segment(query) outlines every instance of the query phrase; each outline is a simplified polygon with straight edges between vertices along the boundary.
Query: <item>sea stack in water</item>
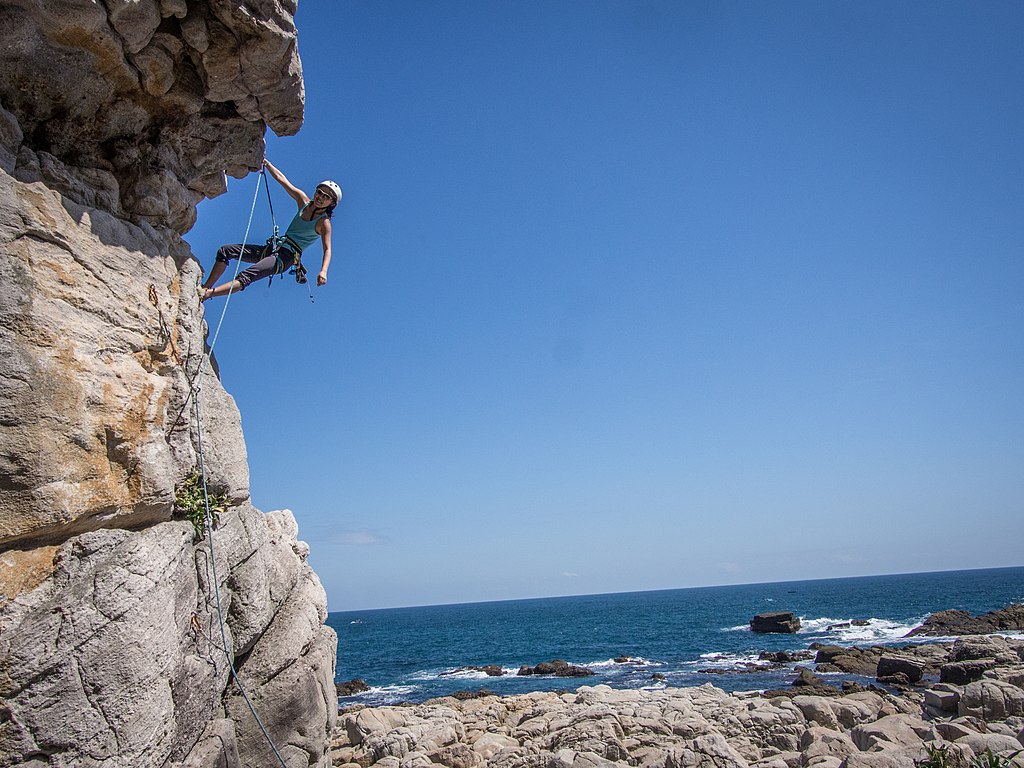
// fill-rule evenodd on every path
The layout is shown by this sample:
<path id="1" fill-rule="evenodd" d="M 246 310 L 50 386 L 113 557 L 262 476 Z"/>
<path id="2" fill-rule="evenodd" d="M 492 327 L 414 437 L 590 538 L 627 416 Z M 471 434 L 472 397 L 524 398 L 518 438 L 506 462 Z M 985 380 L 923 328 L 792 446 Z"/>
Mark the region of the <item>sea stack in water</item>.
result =
<path id="1" fill-rule="evenodd" d="M 800 621 L 792 612 L 769 612 L 755 615 L 750 621 L 751 632 L 760 633 L 785 633 L 792 634 L 797 632 L 800 628 Z"/>

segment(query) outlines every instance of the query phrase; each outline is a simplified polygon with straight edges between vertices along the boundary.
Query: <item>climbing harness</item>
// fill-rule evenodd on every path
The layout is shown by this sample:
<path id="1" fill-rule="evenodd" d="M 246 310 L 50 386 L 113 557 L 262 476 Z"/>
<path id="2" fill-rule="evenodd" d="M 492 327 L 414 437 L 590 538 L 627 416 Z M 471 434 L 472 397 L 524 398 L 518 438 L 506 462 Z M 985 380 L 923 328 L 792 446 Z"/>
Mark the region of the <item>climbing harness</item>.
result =
<path id="1" fill-rule="evenodd" d="M 267 241 L 264 253 L 274 255 L 276 259 L 276 269 L 269 277 L 268 286 L 272 284 L 274 277 L 287 271 L 294 276 L 298 284 L 307 284 L 307 270 L 301 263 L 301 248 L 286 237 L 279 235 L 279 230 L 273 208 L 272 199 L 266 175 L 266 170 L 262 169 L 261 173 L 270 210 L 273 227 L 273 234 Z M 315 303 L 311 289 L 307 286 L 311 303 Z M 286 257 L 282 256 L 282 251 L 286 253 Z"/>

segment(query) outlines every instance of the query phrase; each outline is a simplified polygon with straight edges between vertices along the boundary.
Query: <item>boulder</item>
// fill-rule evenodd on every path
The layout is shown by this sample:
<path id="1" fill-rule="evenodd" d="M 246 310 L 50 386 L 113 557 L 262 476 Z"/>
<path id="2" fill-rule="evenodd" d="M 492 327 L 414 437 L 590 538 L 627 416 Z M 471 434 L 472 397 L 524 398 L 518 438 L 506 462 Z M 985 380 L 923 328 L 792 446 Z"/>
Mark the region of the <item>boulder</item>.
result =
<path id="1" fill-rule="evenodd" d="M 949 652 L 949 661 L 954 662 L 973 660 L 992 660 L 999 664 L 1016 664 L 1024 660 L 1024 641 L 996 635 L 990 636 L 977 636 L 960 639 L 954 642 Z"/>
<path id="2" fill-rule="evenodd" d="M 755 615 L 750 621 L 750 630 L 756 633 L 796 633 L 801 627 L 800 621 L 792 612 L 768 612 Z"/>
<path id="3" fill-rule="evenodd" d="M 810 723 L 815 723 L 825 728 L 833 730 L 839 730 L 838 720 L 827 698 L 816 696 L 794 696 L 792 700 L 793 705 L 797 707 L 806 720 Z"/>
<path id="4" fill-rule="evenodd" d="M 881 649 L 848 648 L 837 646 L 817 646 L 816 651 L 815 662 L 817 670 L 821 672 L 840 672 L 868 677 L 876 677 L 878 661 L 881 656 Z"/>
<path id="5" fill-rule="evenodd" d="M 876 676 L 881 681 L 901 674 L 908 683 L 916 683 L 920 681 L 924 674 L 925 665 L 919 660 L 897 655 L 882 655 L 879 659 L 876 670 Z"/>
<path id="6" fill-rule="evenodd" d="M 940 682 L 956 685 L 964 685 L 981 679 L 986 671 L 993 669 L 996 665 L 995 659 L 973 659 L 975 660 L 951 662 L 942 665 L 940 669 Z"/>
<path id="7" fill-rule="evenodd" d="M 915 717 L 903 714 L 896 714 L 883 717 L 873 722 L 857 725 L 850 732 L 850 736 L 858 749 L 865 752 L 886 750 L 902 747 L 920 747 L 925 741 L 934 740 L 937 735 L 932 727 Z"/>
<path id="8" fill-rule="evenodd" d="M 350 681 L 340 682 L 335 684 L 336 695 L 340 697 L 346 697 L 355 695 L 359 693 L 365 692 L 370 690 L 370 686 L 362 678 L 356 678 Z"/>
<path id="9" fill-rule="evenodd" d="M 816 675 L 808 669 L 804 667 L 797 667 L 797 676 L 791 684 L 797 687 L 819 687 L 824 685 L 823 679 Z"/>
<path id="10" fill-rule="evenodd" d="M 975 617 L 962 610 L 947 610 L 929 615 L 922 625 L 910 631 L 906 636 L 947 636 L 984 635 L 998 632 L 1019 631 L 1024 630 L 1024 604 L 1016 604 Z"/>
<path id="11" fill-rule="evenodd" d="M 577 677 L 592 676 L 597 674 L 588 668 L 569 664 L 568 662 L 560 659 L 556 659 L 550 662 L 543 662 L 533 667 L 522 665 L 516 674 L 520 676 L 539 675 L 551 675 L 561 677 Z"/>
<path id="12" fill-rule="evenodd" d="M 936 710 L 944 712 L 957 712 L 960 696 L 958 692 L 934 690 L 931 689 L 924 692 L 924 704 Z"/>
<path id="13" fill-rule="evenodd" d="M 268 536 L 265 516 L 247 506 L 226 512 L 226 529 L 214 534 L 217 579 L 214 583 L 209 545 L 194 542 L 192 526 L 184 522 L 164 523 L 137 531 L 99 530 L 73 537 L 57 550 L 54 574 L 7 606 L 0 617 L 0 657 L 6 661 L 0 691 L 5 700 L 7 723 L 0 730 L 0 750 L 20 766 L 20 757 L 46 751 L 69 765 L 89 767 L 110 764 L 153 766 L 214 754 L 243 760 L 266 743 L 262 734 L 253 732 L 252 713 L 232 708 L 228 694 L 228 720 L 224 720 L 224 692 L 229 683 L 228 661 L 221 649 L 224 639 L 232 650 L 236 639 L 225 609 L 223 631 L 214 593 L 219 593 L 221 605 L 247 606 L 236 614 L 241 626 L 254 626 L 245 610 L 266 620 L 244 663 L 235 662 L 257 709 L 279 741 L 311 764 L 327 765 L 322 756 L 337 705 L 297 708 L 293 700 L 250 676 L 268 650 L 287 663 L 277 664 L 277 686 L 292 685 L 297 696 L 304 679 L 326 688 L 333 678 L 337 636 L 319 620 L 327 604 L 322 592 L 294 589 L 277 595 L 278 606 L 268 609 L 249 600 L 235 600 L 229 550 L 247 551 L 250 560 Z M 295 632 L 293 605 L 312 606 L 317 626 L 306 634 Z M 284 632 L 273 631 L 274 613 L 291 626 Z M 298 565 L 308 570 L 304 582 L 319 588 L 315 575 L 292 554 Z M 263 525 L 263 535 L 247 538 L 245 532 L 258 530 Z M 238 532 L 228 547 L 227 530 Z M 296 734 L 306 731 L 309 742 Z M 273 600 L 270 590 L 261 599 Z"/>
<path id="14" fill-rule="evenodd" d="M 488 732 L 481 735 L 473 742 L 472 747 L 475 751 L 479 753 L 484 760 L 489 760 L 495 755 L 503 750 L 519 747 L 519 742 L 510 736 L 502 734 Z"/>
<path id="15" fill-rule="evenodd" d="M 983 680 L 971 683 L 963 688 L 958 708 L 959 715 L 978 717 L 985 721 L 1003 720 L 1010 716 L 1024 717 L 1024 689 L 1010 683 L 998 680 Z"/>
<path id="16" fill-rule="evenodd" d="M 806 766 L 823 766 L 827 763 L 822 758 L 835 758 L 840 762 L 847 757 L 857 751 L 857 747 L 848 735 L 831 728 L 815 726 L 811 726 L 801 737 L 800 745 L 802 757 L 802 764 Z"/>
<path id="17" fill-rule="evenodd" d="M 1022 743 L 1015 738 L 1007 735 L 992 733 L 971 733 L 957 739 L 956 743 L 970 748 L 977 756 L 989 751 L 998 756 L 1010 756 L 1022 753 Z"/>

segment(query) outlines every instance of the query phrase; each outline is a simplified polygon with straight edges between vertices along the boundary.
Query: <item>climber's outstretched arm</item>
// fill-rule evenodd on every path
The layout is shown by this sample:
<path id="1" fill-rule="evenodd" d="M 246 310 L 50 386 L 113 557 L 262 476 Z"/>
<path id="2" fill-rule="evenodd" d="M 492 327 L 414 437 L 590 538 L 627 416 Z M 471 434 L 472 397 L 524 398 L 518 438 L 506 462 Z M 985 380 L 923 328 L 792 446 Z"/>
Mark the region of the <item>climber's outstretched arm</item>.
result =
<path id="1" fill-rule="evenodd" d="M 271 175 L 285 190 L 296 202 L 300 208 L 310 202 L 310 198 L 300 189 L 292 184 L 282 172 L 278 169 L 268 160 L 264 158 L 264 166 Z"/>

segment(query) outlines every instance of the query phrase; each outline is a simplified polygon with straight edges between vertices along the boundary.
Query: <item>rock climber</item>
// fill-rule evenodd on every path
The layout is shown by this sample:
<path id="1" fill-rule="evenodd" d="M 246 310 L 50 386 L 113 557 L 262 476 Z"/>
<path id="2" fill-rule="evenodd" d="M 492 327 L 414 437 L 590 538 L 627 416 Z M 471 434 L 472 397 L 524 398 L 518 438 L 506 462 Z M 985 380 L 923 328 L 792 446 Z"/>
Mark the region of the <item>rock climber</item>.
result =
<path id="1" fill-rule="evenodd" d="M 302 251 L 319 237 L 323 248 L 323 260 L 317 278 L 317 286 L 326 285 L 328 269 L 331 259 L 331 218 L 335 208 L 342 198 L 342 190 L 338 184 L 330 180 L 319 182 L 311 199 L 303 190 L 293 185 L 284 174 L 268 161 L 264 160 L 263 166 L 296 202 L 298 209 L 275 252 L 272 242 L 264 245 L 244 243 L 223 245 L 218 251 L 211 272 L 199 289 L 201 301 L 243 290 L 254 281 L 278 274 L 294 266 L 299 270 L 299 282 L 305 282 L 304 273 L 299 260 Z M 238 273 L 236 279 L 214 286 L 234 257 L 252 265 Z"/>

